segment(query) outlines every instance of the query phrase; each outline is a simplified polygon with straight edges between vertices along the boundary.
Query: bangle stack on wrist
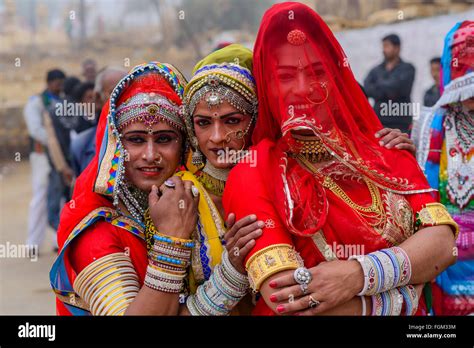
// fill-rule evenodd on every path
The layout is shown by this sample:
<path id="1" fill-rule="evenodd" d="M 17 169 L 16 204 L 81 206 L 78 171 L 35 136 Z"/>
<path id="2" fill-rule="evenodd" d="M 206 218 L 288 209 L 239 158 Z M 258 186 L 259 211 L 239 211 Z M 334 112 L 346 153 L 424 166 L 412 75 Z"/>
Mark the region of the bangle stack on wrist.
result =
<path id="1" fill-rule="evenodd" d="M 359 256 L 353 256 L 349 259 L 356 259 L 362 267 L 364 274 L 364 286 L 362 290 L 358 295 L 361 296 L 365 295 L 369 296 L 388 291 L 392 289 L 407 285 L 411 277 L 411 264 L 409 259 L 404 250 L 398 247 L 394 247 L 374 252 L 367 255 Z"/>
<path id="2" fill-rule="evenodd" d="M 405 305 L 405 314 L 406 316 L 410 316 L 415 315 L 416 311 L 417 312 L 419 300 L 418 295 L 415 288 L 411 285 L 407 285 L 399 288 L 398 289 L 403 298 Z"/>
<path id="3" fill-rule="evenodd" d="M 218 316 L 229 315 L 231 311 L 247 292 L 249 284 L 248 279 L 245 275 L 239 273 L 232 265 L 229 260 L 227 251 L 225 250 L 222 256 L 222 263 L 215 267 L 209 279 L 205 283 L 198 287 L 196 294 L 188 296 L 186 303 L 191 315 L 212 316 Z"/>
<path id="4" fill-rule="evenodd" d="M 390 289 L 392 290 L 385 291 L 372 296 L 372 316 L 396 316 L 400 315 L 402 308 L 403 302 L 403 298 L 398 289 Z"/>
<path id="5" fill-rule="evenodd" d="M 419 299 L 415 288 L 411 285 L 407 285 L 399 288 L 394 289 L 371 296 L 372 302 L 372 315 L 380 316 L 393 315 L 400 315 L 403 308 L 403 304 L 405 304 L 404 314 L 408 316 L 414 315 L 418 308 Z"/>
<path id="6" fill-rule="evenodd" d="M 180 293 L 183 287 L 184 279 L 187 274 L 187 268 L 190 264 L 191 252 L 194 245 L 193 241 L 189 240 L 171 237 L 158 233 L 153 236 L 155 242 L 148 253 L 149 263 L 144 283 L 149 287 L 155 290 L 171 293 Z"/>

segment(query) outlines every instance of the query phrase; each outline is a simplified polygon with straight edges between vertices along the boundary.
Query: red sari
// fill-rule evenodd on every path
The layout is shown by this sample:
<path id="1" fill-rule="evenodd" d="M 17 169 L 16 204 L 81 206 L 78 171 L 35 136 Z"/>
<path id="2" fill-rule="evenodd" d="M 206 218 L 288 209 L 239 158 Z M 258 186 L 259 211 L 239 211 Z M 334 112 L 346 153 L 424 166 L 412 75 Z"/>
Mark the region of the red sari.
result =
<path id="1" fill-rule="evenodd" d="M 300 254 L 306 267 L 313 267 L 321 262 L 337 259 L 346 259 L 353 254 L 363 254 L 400 244 L 425 223 L 415 225 L 417 213 L 435 200 L 430 195 L 431 190 L 414 157 L 406 151 L 384 149 L 374 135 L 382 126 L 352 74 L 345 54 L 329 28 L 313 10 L 299 3 L 283 3 L 272 6 L 264 15 L 254 48 L 254 71 L 259 97 L 259 114 L 253 137 L 256 166 L 240 163 L 231 172 L 225 187 L 223 202 L 226 213 L 235 212 L 237 220 L 251 213 L 266 222 L 263 234 L 245 261 L 262 252 L 265 257 L 258 265 L 256 273 L 264 273 L 263 269 L 292 248 Z M 305 130 L 321 141 L 325 149 L 331 153 L 335 163 L 314 175 L 289 155 L 300 150 L 290 132 L 295 130 Z M 261 298 L 253 313 L 257 315 L 274 315 Z M 371 205 L 376 206 L 375 213 L 366 214 L 362 211 Z M 275 246 L 277 254 L 265 255 L 269 246 Z M 418 313 L 425 313 L 424 301 L 421 299 Z M 432 207 L 439 212 L 448 220 L 442 207 Z"/>

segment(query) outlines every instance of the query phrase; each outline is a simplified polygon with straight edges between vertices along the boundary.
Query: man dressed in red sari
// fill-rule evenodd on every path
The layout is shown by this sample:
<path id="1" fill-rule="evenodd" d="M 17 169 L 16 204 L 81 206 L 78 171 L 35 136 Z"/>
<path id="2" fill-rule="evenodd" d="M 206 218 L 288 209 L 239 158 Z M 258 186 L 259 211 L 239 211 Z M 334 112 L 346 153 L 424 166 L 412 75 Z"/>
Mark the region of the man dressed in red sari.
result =
<path id="1" fill-rule="evenodd" d="M 412 155 L 402 150 L 390 150 L 381 146 L 374 135 L 382 127 L 355 79 L 342 49 L 327 25 L 313 10 L 299 3 L 282 3 L 272 7 L 264 15 L 254 48 L 254 71 L 259 97 L 259 116 L 253 135 L 256 167 L 241 162 L 232 171 L 226 185 L 223 202 L 226 211 L 235 213 L 237 219 L 249 214 L 256 214 L 258 219 L 266 222 L 263 234 L 245 260 L 251 286 L 262 295 L 254 311 L 256 315 L 290 314 L 299 315 L 403 315 L 426 314 L 431 302 L 428 282 L 456 260 L 454 251 L 457 226 L 444 207 L 432 198 L 430 187 Z"/>

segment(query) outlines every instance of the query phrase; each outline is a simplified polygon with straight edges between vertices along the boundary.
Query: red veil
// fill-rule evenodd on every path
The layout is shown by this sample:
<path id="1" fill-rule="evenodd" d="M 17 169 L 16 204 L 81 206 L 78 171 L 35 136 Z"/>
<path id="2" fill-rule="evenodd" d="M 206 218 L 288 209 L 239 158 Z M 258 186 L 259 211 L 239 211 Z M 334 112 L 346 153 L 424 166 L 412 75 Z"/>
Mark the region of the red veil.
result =
<path id="1" fill-rule="evenodd" d="M 275 5 L 266 12 L 261 23 L 254 49 L 254 74 L 258 90 L 259 102 L 258 119 L 253 135 L 253 141 L 258 150 L 258 167 L 265 176 L 266 189 L 272 197 L 278 213 L 291 232 L 298 235 L 310 235 L 316 232 L 324 225 L 327 207 L 321 197 L 325 194 L 321 184 L 284 153 L 297 146 L 290 134 L 291 130 L 306 129 L 320 138 L 326 148 L 345 165 L 362 174 L 382 189 L 403 194 L 431 191 L 428 184 L 414 157 L 406 151 L 387 149 L 379 145 L 374 133 L 382 128 L 381 124 L 354 77 L 342 48 L 325 22 L 311 8 L 299 3 L 288 2 Z M 317 223 L 310 225 L 304 223 L 308 217 Z"/>

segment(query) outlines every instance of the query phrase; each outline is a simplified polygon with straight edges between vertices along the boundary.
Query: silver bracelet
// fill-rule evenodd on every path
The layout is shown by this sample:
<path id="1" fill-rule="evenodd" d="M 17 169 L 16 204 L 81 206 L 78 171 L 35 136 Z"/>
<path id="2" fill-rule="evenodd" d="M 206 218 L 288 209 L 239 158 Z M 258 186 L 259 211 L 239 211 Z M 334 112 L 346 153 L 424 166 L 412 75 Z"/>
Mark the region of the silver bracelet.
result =
<path id="1" fill-rule="evenodd" d="M 248 287 L 249 285 L 249 281 L 247 275 L 243 274 L 242 274 L 235 269 L 229 259 L 229 256 L 227 250 L 224 250 L 223 254 L 222 255 L 222 265 L 224 273 L 224 275 L 228 275 L 230 277 L 226 277 L 226 280 L 233 282 L 236 286 L 241 287 Z"/>

